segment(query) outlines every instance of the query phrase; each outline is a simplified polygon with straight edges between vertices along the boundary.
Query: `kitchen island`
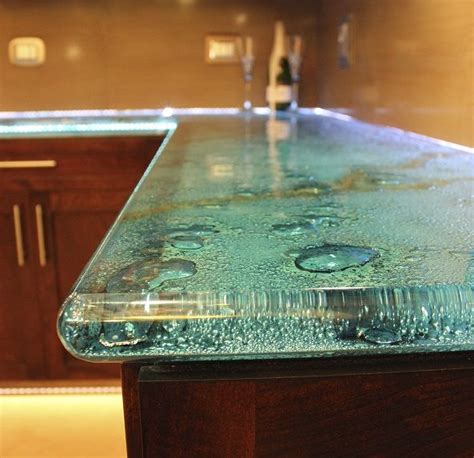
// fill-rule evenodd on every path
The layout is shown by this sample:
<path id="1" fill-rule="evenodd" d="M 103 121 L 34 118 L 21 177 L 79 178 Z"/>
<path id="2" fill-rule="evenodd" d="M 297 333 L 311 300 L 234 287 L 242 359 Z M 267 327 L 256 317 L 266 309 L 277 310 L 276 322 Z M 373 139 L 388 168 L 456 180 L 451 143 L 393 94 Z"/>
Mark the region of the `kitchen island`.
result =
<path id="1" fill-rule="evenodd" d="M 472 408 L 474 275 L 473 202 L 474 155 L 450 145 L 393 129 L 372 126 L 316 109 L 275 117 L 267 114 L 185 115 L 166 119 L 168 134 L 135 191 L 72 290 L 59 315 L 58 332 L 65 347 L 78 358 L 98 362 L 121 361 L 129 456 L 325 456 L 353 449 L 365 454 L 468 453 L 474 448 L 469 412 Z"/>

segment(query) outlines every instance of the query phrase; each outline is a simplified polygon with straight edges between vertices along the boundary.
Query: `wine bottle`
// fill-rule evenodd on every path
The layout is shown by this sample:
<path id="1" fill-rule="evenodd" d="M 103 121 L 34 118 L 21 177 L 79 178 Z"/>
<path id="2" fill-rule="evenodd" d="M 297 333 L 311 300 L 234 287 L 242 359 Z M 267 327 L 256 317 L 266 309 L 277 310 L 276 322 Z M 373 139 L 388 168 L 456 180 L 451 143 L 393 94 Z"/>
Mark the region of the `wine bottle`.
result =
<path id="1" fill-rule="evenodd" d="M 267 88 L 267 102 L 272 110 L 289 110 L 292 99 L 292 83 L 291 72 L 287 55 L 285 43 L 285 31 L 283 22 L 279 21 L 275 23 L 275 31 L 273 47 L 269 63 L 269 84 Z"/>
<path id="2" fill-rule="evenodd" d="M 287 57 L 281 57 L 279 64 L 280 70 L 277 76 L 277 91 L 276 110 L 281 111 L 288 110 L 290 107 L 292 99 L 292 81 L 291 72 L 288 59 Z"/>

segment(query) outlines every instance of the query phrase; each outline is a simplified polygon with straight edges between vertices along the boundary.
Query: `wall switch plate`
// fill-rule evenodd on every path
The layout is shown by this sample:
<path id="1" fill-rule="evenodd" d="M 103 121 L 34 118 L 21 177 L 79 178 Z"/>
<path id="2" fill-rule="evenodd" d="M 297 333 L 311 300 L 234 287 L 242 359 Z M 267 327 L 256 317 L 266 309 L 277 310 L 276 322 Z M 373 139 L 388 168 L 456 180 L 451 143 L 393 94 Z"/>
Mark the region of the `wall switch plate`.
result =
<path id="1" fill-rule="evenodd" d="M 41 38 L 35 37 L 19 37 L 12 39 L 9 43 L 8 50 L 9 60 L 11 64 L 19 66 L 37 66 L 44 63 L 46 55 L 44 42 Z"/>
<path id="2" fill-rule="evenodd" d="M 342 17 L 338 27 L 337 44 L 337 54 L 338 64 L 339 68 L 344 69 L 349 68 L 352 63 L 352 37 L 353 30 L 352 19 L 352 15 L 349 14 Z"/>
<path id="3" fill-rule="evenodd" d="M 232 35 L 208 35 L 205 39 L 205 59 L 207 63 L 238 63 L 240 60 L 239 52 L 241 40 L 240 36 L 236 35 Z"/>

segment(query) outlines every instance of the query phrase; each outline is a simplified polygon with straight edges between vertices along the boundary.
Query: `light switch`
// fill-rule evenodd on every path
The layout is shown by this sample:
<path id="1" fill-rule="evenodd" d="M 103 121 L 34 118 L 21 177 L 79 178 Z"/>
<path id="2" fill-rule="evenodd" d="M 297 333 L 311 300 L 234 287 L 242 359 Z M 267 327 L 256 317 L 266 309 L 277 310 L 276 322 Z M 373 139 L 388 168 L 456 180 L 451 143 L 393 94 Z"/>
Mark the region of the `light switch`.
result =
<path id="1" fill-rule="evenodd" d="M 11 40 L 8 47 L 9 60 L 13 65 L 22 66 L 37 66 L 44 63 L 46 55 L 44 42 L 41 38 L 35 37 L 18 37 Z"/>
<path id="2" fill-rule="evenodd" d="M 228 63 L 239 62 L 239 43 L 240 37 L 235 35 L 210 35 L 206 37 L 206 53 L 205 51 L 206 62 L 211 63 Z"/>

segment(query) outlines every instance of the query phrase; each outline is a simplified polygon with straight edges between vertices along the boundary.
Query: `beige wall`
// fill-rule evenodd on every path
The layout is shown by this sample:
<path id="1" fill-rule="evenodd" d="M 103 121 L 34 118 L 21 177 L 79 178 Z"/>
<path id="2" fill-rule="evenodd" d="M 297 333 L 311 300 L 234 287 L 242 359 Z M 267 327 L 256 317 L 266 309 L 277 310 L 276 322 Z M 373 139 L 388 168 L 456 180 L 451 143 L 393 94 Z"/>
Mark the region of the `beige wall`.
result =
<path id="1" fill-rule="evenodd" d="M 301 105 L 343 109 L 367 121 L 392 125 L 460 143 L 474 145 L 473 120 L 474 86 L 474 0 L 93 0 L 0 0 L 0 84 L 0 110 L 78 109 L 91 108 L 135 108 L 171 106 L 239 106 L 242 100 L 242 79 L 240 65 L 209 65 L 203 60 L 205 34 L 226 32 L 251 35 L 255 38 L 257 58 L 254 86 L 254 104 L 264 106 L 264 91 L 267 79 L 267 61 L 271 49 L 274 20 L 285 19 L 289 33 L 303 33 L 306 45 L 301 92 Z M 47 60 L 44 66 L 35 68 L 14 67 L 8 63 L 6 51 L 9 39 L 23 35 L 40 36 L 46 41 Z M 353 66 L 345 70 L 338 69 L 336 51 L 337 26 L 342 16 L 352 12 L 354 29 Z"/>
<path id="2" fill-rule="evenodd" d="M 303 104 L 314 106 L 316 101 L 315 75 L 316 57 L 316 20 L 314 2 L 308 0 L 156 0 L 0 0 L 0 110 L 76 109 L 93 108 L 136 108 L 170 106 L 237 106 L 241 104 L 243 85 L 240 65 L 212 65 L 204 63 L 204 36 L 211 32 L 229 32 L 254 36 L 257 59 L 255 72 L 254 101 L 256 105 L 264 105 L 264 91 L 267 79 L 267 62 L 273 38 L 273 22 L 284 18 L 289 32 L 304 34 L 306 45 L 301 96 Z M 6 50 L 10 38 L 27 35 L 44 38 L 47 49 L 47 60 L 44 66 L 34 68 L 14 67 L 8 63 Z"/>
<path id="3" fill-rule="evenodd" d="M 460 143 L 474 145 L 474 121 L 473 117 L 474 89 L 474 0 L 321 0 L 318 12 L 318 28 L 319 54 L 317 70 L 318 106 L 346 109 L 355 116 L 369 121 L 391 125 Z M 336 57 L 337 26 L 342 15 L 352 12 L 354 29 L 353 66 L 345 70 L 338 69 Z"/>

